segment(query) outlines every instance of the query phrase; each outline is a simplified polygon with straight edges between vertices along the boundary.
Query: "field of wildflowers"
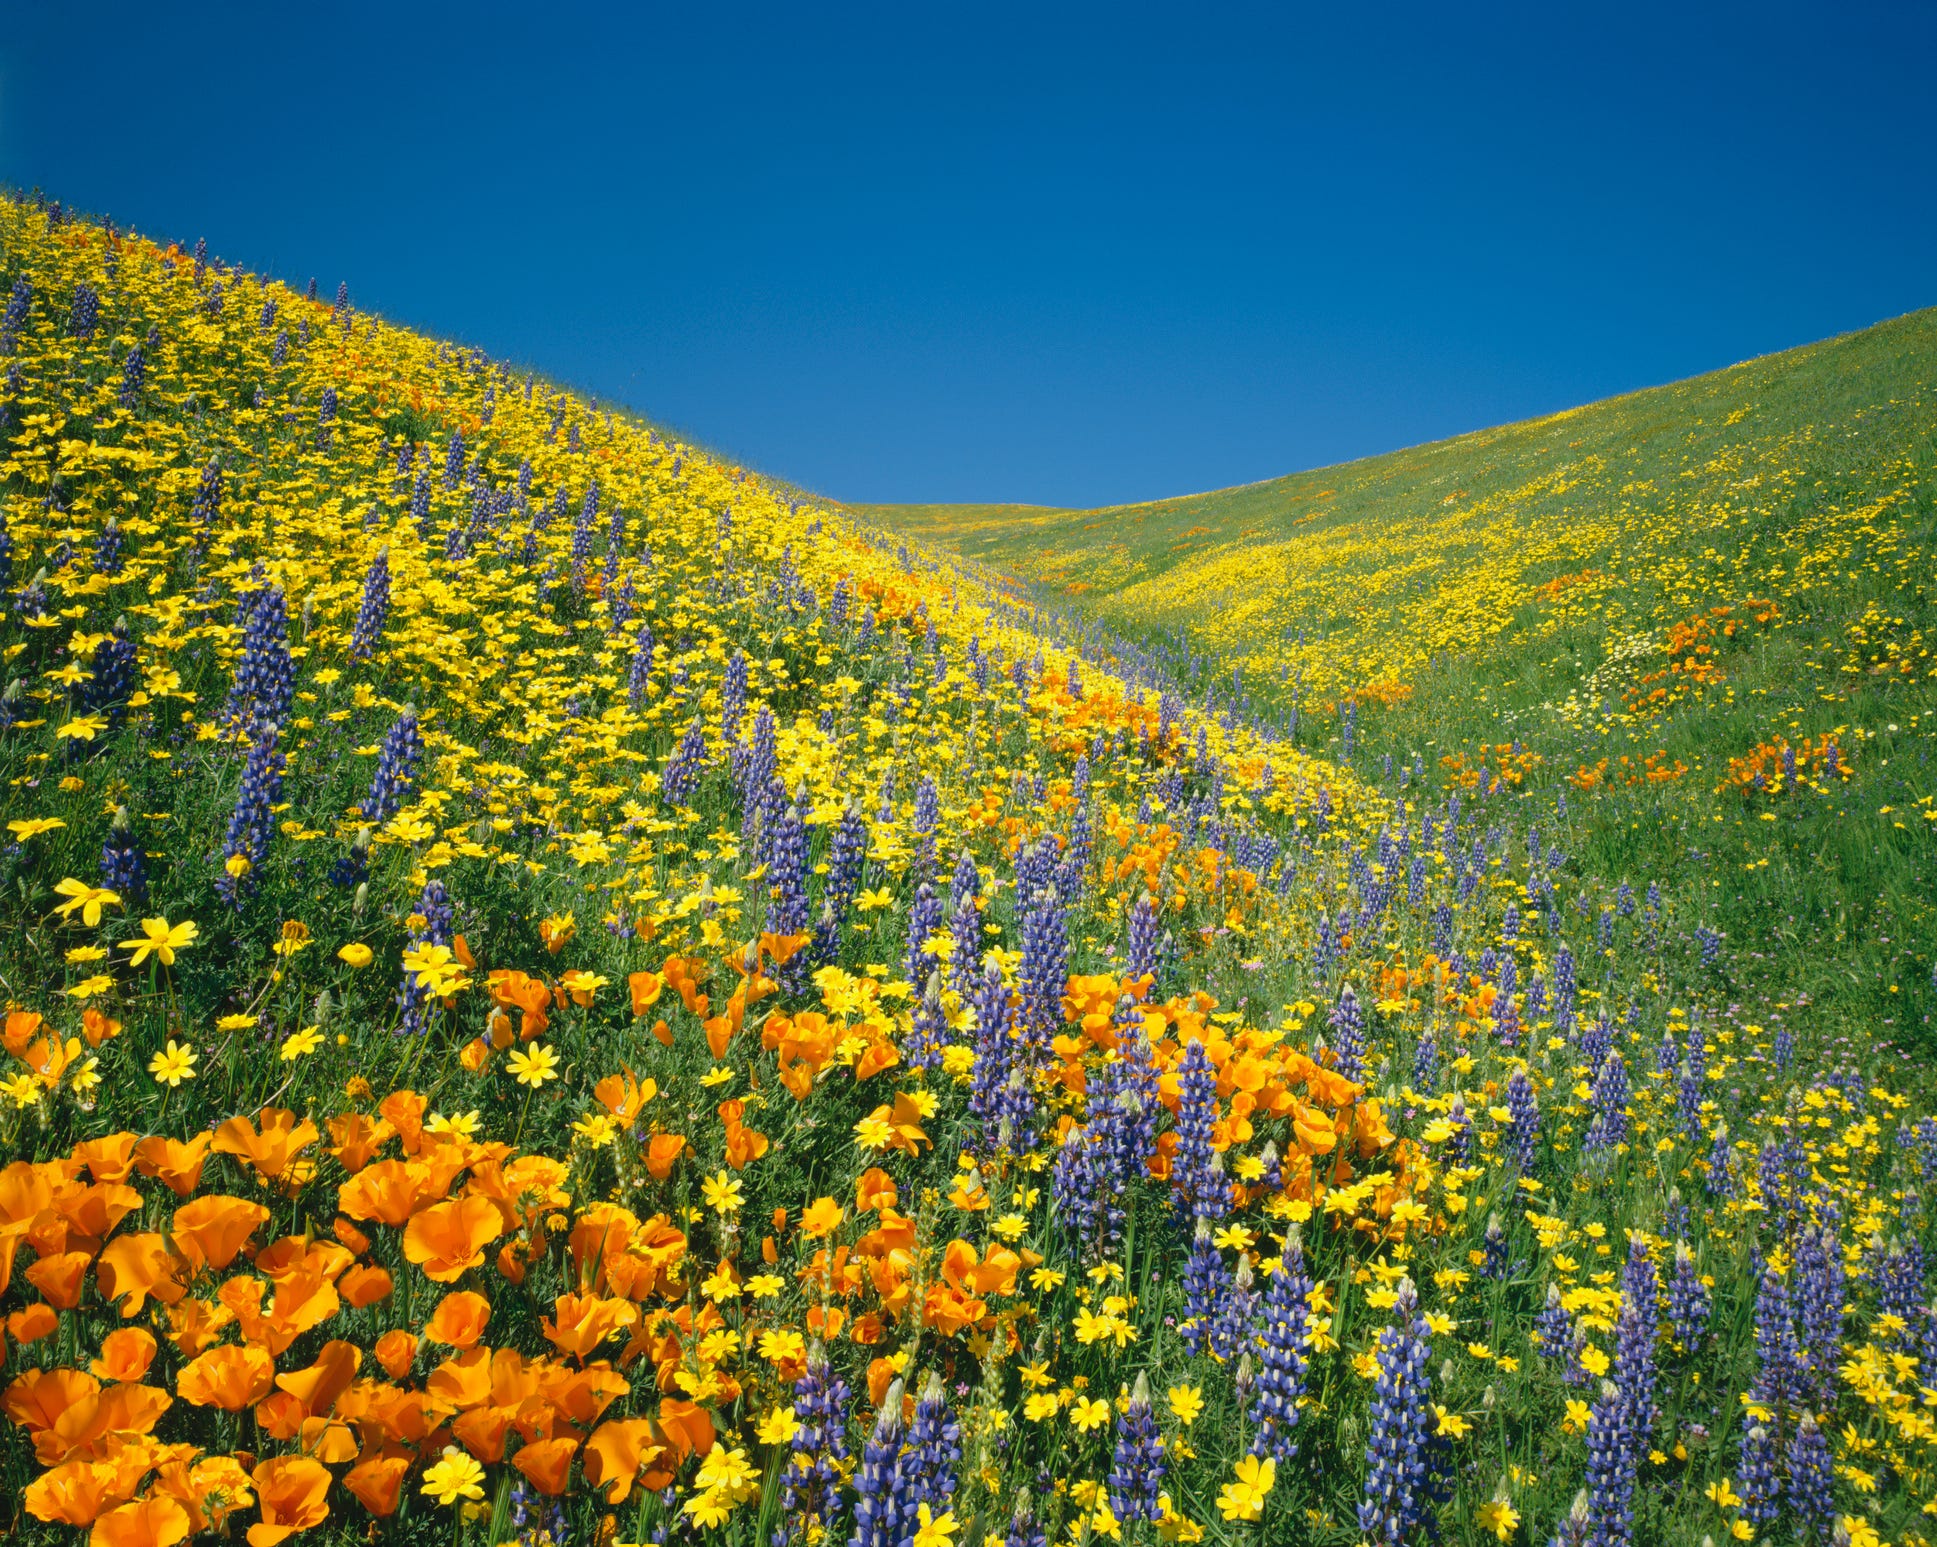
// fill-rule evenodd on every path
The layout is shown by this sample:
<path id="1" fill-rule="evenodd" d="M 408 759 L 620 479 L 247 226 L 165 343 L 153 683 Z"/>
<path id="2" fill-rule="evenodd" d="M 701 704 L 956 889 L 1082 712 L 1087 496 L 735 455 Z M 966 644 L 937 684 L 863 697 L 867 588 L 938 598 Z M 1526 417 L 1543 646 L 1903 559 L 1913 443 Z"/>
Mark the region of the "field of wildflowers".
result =
<path id="1" fill-rule="evenodd" d="M 201 1538 L 394 1542 L 1031 1547 L 1055 1543 L 1921 1541 L 1937 1500 L 1937 1322 L 1925 1265 L 1937 1132 L 1922 1070 L 1878 1047 L 1887 1032 L 1755 989 L 1685 873 L 1664 892 L 1582 815 L 1618 791 L 1692 790 L 1694 760 L 1678 754 L 1561 768 L 1508 727 L 1417 760 L 1366 751 L 1420 706 L 1419 674 L 1382 658 L 1310 753 L 1280 710 L 1204 698 L 1187 662 L 1045 613 L 1020 589 L 481 356 L 186 251 L 17 200 L 0 203 L 0 617 L 5 1032 L 0 1079 L 0 1516 L 24 1540 L 163 1547 Z M 1678 613 L 1674 635 L 1611 661 L 1582 723 L 1727 695 L 1738 654 L 1790 615 L 1768 586 Z M 1887 754 L 1847 729 L 1775 726 L 1700 780 L 1746 818 L 1838 804 Z M 1589 627 L 1597 581 L 1553 578 L 1555 602 Z M 1916 692 L 1929 656 L 1885 616 Z"/>

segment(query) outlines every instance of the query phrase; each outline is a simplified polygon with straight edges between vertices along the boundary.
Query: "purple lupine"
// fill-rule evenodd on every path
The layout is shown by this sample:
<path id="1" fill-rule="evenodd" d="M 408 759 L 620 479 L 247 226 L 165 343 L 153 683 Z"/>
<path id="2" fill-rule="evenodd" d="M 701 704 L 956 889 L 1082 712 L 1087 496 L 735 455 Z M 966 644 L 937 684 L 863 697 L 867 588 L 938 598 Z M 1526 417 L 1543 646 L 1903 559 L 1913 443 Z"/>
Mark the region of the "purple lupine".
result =
<path id="1" fill-rule="evenodd" d="M 781 1505 L 784 1523 L 774 1532 L 773 1547 L 804 1543 L 820 1531 L 828 1531 L 839 1512 L 849 1451 L 846 1429 L 850 1391 L 847 1383 L 832 1371 L 818 1340 L 809 1349 L 804 1374 L 794 1383 L 794 1416 L 798 1427 L 792 1440 L 790 1464 L 784 1469 Z"/>
<path id="2" fill-rule="evenodd" d="M 1572 1341 L 1574 1330 L 1572 1319 L 1564 1306 L 1562 1293 L 1557 1284 L 1548 1283 L 1543 1309 L 1534 1319 L 1532 1340 L 1537 1350 L 1546 1358 L 1562 1358 L 1567 1354 Z"/>
<path id="3" fill-rule="evenodd" d="M 136 688 L 137 649 L 129 634 L 125 617 L 118 617 L 106 637 L 95 646 L 90 659 L 90 678 L 85 687 L 85 700 L 90 709 L 105 714 L 110 725 L 118 727 L 123 721 L 128 703 Z"/>
<path id="4" fill-rule="evenodd" d="M 924 774 L 917 788 L 913 804 L 912 818 L 916 841 L 916 855 L 913 873 L 924 881 L 933 877 L 936 869 L 936 837 L 940 820 L 940 807 L 938 791 L 933 778 Z"/>
<path id="5" fill-rule="evenodd" d="M 1046 1528 L 1036 1513 L 1033 1497 L 1028 1488 L 1018 1490 L 1010 1516 L 1009 1524 L 1002 1538 L 1005 1547 L 1049 1547 L 1049 1538 Z"/>
<path id="6" fill-rule="evenodd" d="M 633 655 L 628 678 L 628 704 L 635 712 L 643 708 L 648 696 L 648 688 L 654 660 L 655 640 L 649 624 L 642 622 L 635 637 Z"/>
<path id="7" fill-rule="evenodd" d="M 1473 1123 L 1466 1107 L 1463 1094 L 1456 1091 L 1450 1101 L 1446 1115 L 1451 1132 L 1445 1143 L 1445 1157 L 1449 1165 L 1464 1166 L 1469 1162 L 1472 1144 Z"/>
<path id="8" fill-rule="evenodd" d="M 430 537 L 432 492 L 428 468 L 418 470 L 413 484 L 408 514 L 420 537 L 427 542 Z"/>
<path id="9" fill-rule="evenodd" d="M 962 1454 L 959 1424 L 950 1412 L 940 1374 L 931 1372 L 917 1404 L 899 1466 L 914 1511 L 925 1503 L 935 1518 L 948 1511 L 957 1487 L 957 1476 Z"/>
<path id="10" fill-rule="evenodd" d="M 1705 1033 L 1698 1023 L 1691 1022 L 1685 1038 L 1684 1055 L 1677 1093 L 1677 1113 L 1685 1137 L 1691 1140 L 1699 1138 L 1701 1131 L 1701 1110 L 1704 1098 L 1708 1051 Z"/>
<path id="11" fill-rule="evenodd" d="M 902 1420 L 903 1382 L 898 1378 L 891 1383 L 880 1406 L 873 1431 L 864 1445 L 861 1461 L 852 1481 L 857 1494 L 851 1547 L 901 1547 L 914 1536 L 918 1521 L 918 1506 L 913 1497 L 912 1478 L 904 1479 L 901 1465 L 904 1431 Z"/>
<path id="12" fill-rule="evenodd" d="M 1678 1241 L 1668 1285 L 1667 1317 L 1675 1339 L 1685 1354 L 1692 1356 L 1698 1351 L 1712 1313 L 1712 1297 L 1702 1278 L 1686 1241 Z"/>
<path id="13" fill-rule="evenodd" d="M 280 801 L 286 760 L 278 745 L 279 733 L 275 722 L 258 720 L 250 729 L 251 744 L 235 807 L 230 818 L 222 851 L 224 866 L 215 886 L 224 900 L 237 907 L 257 890 L 260 869 L 266 858 L 273 825 L 272 808 Z"/>
<path id="14" fill-rule="evenodd" d="M 1814 1416 L 1806 1413 L 1800 1417 L 1788 1451 L 1787 1494 L 1801 1526 L 1802 1541 L 1819 1543 L 1828 1540 L 1834 1515 L 1833 1492 L 1834 1462 L 1828 1441 Z"/>
<path id="15" fill-rule="evenodd" d="M 1795 1304 L 1799 1334 L 1799 1350 L 1807 1372 L 1805 1378 L 1815 1405 L 1826 1410 L 1832 1406 L 1838 1367 L 1842 1353 L 1842 1309 L 1845 1291 L 1845 1275 L 1841 1250 L 1833 1229 L 1812 1227 L 1804 1229 L 1795 1254 Z"/>
<path id="16" fill-rule="evenodd" d="M 1431 1093 L 1438 1084 L 1439 1066 L 1439 1053 L 1433 1028 L 1429 1025 L 1421 1034 L 1415 1046 L 1411 1076 L 1411 1083 L 1419 1092 Z"/>
<path id="17" fill-rule="evenodd" d="M 74 304 L 68 308 L 68 332 L 78 339 L 90 339 L 95 336 L 95 323 L 101 322 L 101 292 L 91 285 L 75 285 L 74 290 Z"/>
<path id="18" fill-rule="evenodd" d="M 189 520 L 196 532 L 198 543 L 205 543 L 222 515 L 224 484 L 222 469 L 219 460 L 211 460 L 202 471 L 189 513 Z"/>
<path id="19" fill-rule="evenodd" d="M 948 923 L 948 931 L 951 941 L 949 964 L 949 983 L 958 995 L 965 998 L 972 993 L 976 976 L 981 932 L 981 916 L 973 894 L 963 895 Z"/>
<path id="20" fill-rule="evenodd" d="M 1508 1247 L 1500 1215 L 1496 1212 L 1490 1215 L 1483 1237 L 1479 1273 L 1484 1278 L 1496 1281 L 1506 1279 L 1509 1267 Z"/>
<path id="21" fill-rule="evenodd" d="M 766 929 L 776 935 L 806 935 L 809 923 L 808 878 L 809 868 L 809 843 L 804 815 L 799 802 L 782 799 L 775 818 L 773 835 L 769 846 L 772 899 L 768 907 Z M 806 984 L 807 957 L 798 950 L 780 969 L 781 984 L 789 994 L 802 992 Z"/>
<path id="22" fill-rule="evenodd" d="M 118 407 L 131 411 L 138 406 L 145 381 L 146 359 L 142 346 L 137 344 L 129 350 L 123 361 L 121 382 L 117 398 Z"/>
<path id="23" fill-rule="evenodd" d="M 316 442 L 319 450 L 328 451 L 331 447 L 333 426 L 338 407 L 338 395 L 334 386 L 326 386 L 320 396 Z"/>
<path id="24" fill-rule="evenodd" d="M 132 910 L 145 904 L 149 895 L 144 854 L 132 826 L 127 807 L 123 805 L 117 807 L 103 846 L 100 870 L 103 885 L 119 895 L 125 908 Z"/>
<path id="25" fill-rule="evenodd" d="M 1021 998 L 1019 1025 L 1024 1044 L 1033 1059 L 1047 1057 L 1063 1022 L 1062 997 L 1067 986 L 1069 945 L 1064 909 L 1053 892 L 1044 887 L 1035 892 L 1022 919 L 1022 958 L 1019 975 Z"/>
<path id="26" fill-rule="evenodd" d="M 362 819 L 375 824 L 387 822 L 415 795 L 415 772 L 425 750 L 415 708 L 406 705 L 382 741 L 373 782 L 361 808 Z"/>
<path id="27" fill-rule="evenodd" d="M 1249 1377 L 1249 1347 L 1255 1329 L 1258 1295 L 1252 1288 L 1253 1270 L 1248 1257 L 1240 1256 L 1227 1278 L 1217 1286 L 1204 1334 L 1207 1350 L 1220 1361 L 1243 1360 L 1239 1369 Z"/>
<path id="28" fill-rule="evenodd" d="M 1002 979 L 999 963 L 990 958 L 985 964 L 971 1000 L 975 1024 L 975 1059 L 971 1072 L 969 1111 L 980 1123 L 980 1136 L 974 1147 L 983 1155 L 994 1155 L 1002 1147 L 1000 1126 L 1005 1113 L 1005 1091 L 1013 1064 L 1013 1011 L 1011 995 Z"/>
<path id="29" fill-rule="evenodd" d="M 1127 1524 L 1138 1521 L 1155 1522 L 1162 1516 L 1158 1497 L 1165 1472 L 1163 1442 L 1152 1412 L 1147 1374 L 1139 1371 L 1129 1399 L 1117 1420 L 1112 1468 L 1107 1478 L 1111 1511 L 1118 1521 Z"/>
<path id="30" fill-rule="evenodd" d="M 454 428 L 447 443 L 443 482 L 445 487 L 453 489 L 457 485 L 464 466 L 465 444 L 461 431 Z"/>
<path id="31" fill-rule="evenodd" d="M 907 928 L 904 972 L 908 982 L 917 984 L 925 982 L 929 974 L 930 958 L 926 948 L 930 939 L 939 932 L 942 922 L 942 906 L 931 885 L 924 880 L 917 888 L 910 910 Z"/>
<path id="32" fill-rule="evenodd" d="M 946 1046 L 947 1019 L 941 1001 L 941 974 L 938 970 L 930 973 L 924 991 L 911 1016 L 909 1032 L 902 1045 L 904 1063 L 913 1071 L 931 1070 L 940 1066 Z"/>
<path id="33" fill-rule="evenodd" d="M 1752 1416 L 1744 1415 L 1745 1430 L 1737 1464 L 1735 1487 L 1741 1498 L 1740 1516 L 1753 1527 L 1765 1527 L 1774 1523 L 1781 1510 L 1781 1486 L 1776 1467 L 1777 1440 L 1770 1430 Z"/>
<path id="34" fill-rule="evenodd" d="M 856 803 L 850 798 L 829 842 L 827 874 L 822 893 L 822 916 L 809 952 L 815 965 L 830 964 L 838 955 L 841 930 L 862 882 L 868 843 L 868 828 Z"/>
<path id="35" fill-rule="evenodd" d="M 111 515 L 96 540 L 93 556 L 93 566 L 96 573 L 112 576 L 120 574 L 125 564 L 124 553 L 125 539 L 123 531 L 117 519 Z"/>
<path id="36" fill-rule="evenodd" d="M 705 740 L 698 721 L 693 720 L 661 771 L 660 792 L 669 805 L 684 806 L 688 804 L 696 790 L 706 755 Z"/>
<path id="37" fill-rule="evenodd" d="M 1127 950 L 1127 975 L 1133 978 L 1153 977 L 1159 968 L 1160 938 L 1160 925 L 1154 901 L 1149 892 L 1145 891 L 1134 906 L 1128 925 Z"/>
<path id="38" fill-rule="evenodd" d="M 741 840 L 758 864 L 765 861 L 771 819 L 787 797 L 778 776 L 777 730 L 771 710 L 763 705 L 756 717 L 752 736 L 747 743 L 729 747 L 732 773 L 741 798 L 743 812 Z"/>
<path id="39" fill-rule="evenodd" d="M 237 609 L 237 621 L 242 627 L 242 644 L 223 718 L 232 726 L 242 730 L 264 721 L 279 723 L 287 717 L 293 702 L 295 671 L 288 644 L 286 605 L 281 588 L 271 585 L 243 594 Z"/>
<path id="40" fill-rule="evenodd" d="M 965 847 L 959 854 L 956 868 L 951 878 L 948 902 L 948 910 L 951 915 L 960 913 L 964 900 L 974 901 L 980 897 L 982 885 L 981 872 L 971 852 Z"/>
<path id="41" fill-rule="evenodd" d="M 24 275 L 17 275 L 13 281 L 4 313 L 0 313 L 0 355 L 11 355 L 16 347 L 19 331 L 24 326 L 32 296 L 32 286 Z"/>
<path id="42" fill-rule="evenodd" d="M 1595 1115 L 1583 1140 L 1583 1153 L 1594 1154 L 1609 1152 L 1627 1141 L 1629 1087 L 1624 1060 L 1618 1052 L 1610 1052 L 1603 1061 L 1592 1091 Z"/>
<path id="43" fill-rule="evenodd" d="M 1337 1071 L 1347 1079 L 1357 1082 L 1363 1081 L 1366 1072 L 1365 1061 L 1364 1014 L 1352 985 L 1346 982 L 1328 1016 L 1332 1034 L 1332 1048 L 1335 1058 Z"/>
<path id="44" fill-rule="evenodd" d="M 379 547 L 368 570 L 348 652 L 350 662 L 360 662 L 371 658 L 381 637 L 389 609 L 391 597 L 391 581 L 388 546 Z"/>
<path id="45" fill-rule="evenodd" d="M 1229 1211 L 1230 1189 L 1213 1146 L 1213 1130 L 1219 1113 L 1215 1071 L 1200 1038 L 1191 1038 L 1178 1063 L 1179 1103 L 1176 1118 L 1177 1145 L 1172 1160 L 1172 1182 L 1179 1220 L 1220 1219 Z"/>
<path id="46" fill-rule="evenodd" d="M 1919 1313 L 1927 1299 L 1924 1258 L 1921 1243 L 1914 1239 L 1892 1239 L 1878 1260 L 1875 1273 L 1879 1314 L 1898 1318 L 1904 1326 L 1885 1340 L 1892 1344 L 1907 1346 Z"/>
<path id="47" fill-rule="evenodd" d="M 1180 1326 L 1180 1333 L 1189 1351 L 1194 1355 L 1204 1351 L 1208 1339 L 1210 1320 L 1225 1282 L 1222 1259 L 1213 1241 L 1211 1222 L 1199 1216 L 1195 1223 L 1192 1245 L 1180 1274 L 1184 1298 L 1185 1319 Z"/>
<path id="48" fill-rule="evenodd" d="M 1496 996 L 1493 1011 L 1496 1039 L 1504 1049 L 1518 1046 L 1521 1024 L 1517 1000 L 1517 964 L 1510 951 L 1503 955 L 1499 965 Z"/>
<path id="49" fill-rule="evenodd" d="M 730 746 L 738 742 L 741 721 L 745 713 L 748 687 L 748 662 L 743 650 L 736 649 L 728 662 L 723 676 L 721 690 L 721 731 L 723 740 Z"/>
<path id="50" fill-rule="evenodd" d="M 1760 1276 L 1754 1314 L 1754 1340 L 1758 1367 L 1750 1388 L 1750 1402 L 1774 1415 L 1770 1421 L 1778 1425 L 1798 1399 L 1800 1383 L 1799 1353 L 1794 1330 L 1790 1291 L 1773 1263 L 1766 1265 Z"/>
<path id="51" fill-rule="evenodd" d="M 1733 1149 L 1729 1139 L 1729 1130 L 1726 1122 L 1717 1122 L 1705 1162 L 1705 1186 L 1712 1197 L 1725 1200 L 1733 1195 L 1735 1181 L 1732 1168 Z"/>
<path id="52" fill-rule="evenodd" d="M 1304 1392 L 1308 1366 L 1305 1350 L 1311 1337 L 1309 1297 L 1314 1286 L 1306 1268 L 1299 1233 L 1294 1226 L 1275 1271 L 1270 1275 L 1261 1306 L 1261 1325 L 1257 1338 L 1260 1367 L 1249 1417 L 1256 1427 L 1249 1453 L 1269 1457 L 1282 1467 L 1298 1454 L 1294 1431 L 1299 1421 L 1299 1400 Z"/>
<path id="53" fill-rule="evenodd" d="M 1509 1115 L 1505 1138 L 1507 1152 L 1517 1170 L 1524 1176 L 1532 1171 L 1540 1130 L 1540 1117 L 1538 1103 L 1530 1077 L 1523 1065 L 1513 1070 L 1506 1083 L 1505 1102 Z"/>
<path id="54" fill-rule="evenodd" d="M 1404 1547 L 1427 1524 L 1431 1503 L 1429 1329 L 1419 1310 L 1416 1290 L 1409 1277 L 1399 1280 L 1390 1324 L 1380 1332 L 1375 1357 L 1378 1372 L 1370 1416 L 1365 1490 L 1356 1517 L 1361 1536 L 1387 1547 Z"/>
<path id="55" fill-rule="evenodd" d="M 1601 1398 L 1590 1412 L 1587 1437 L 1591 1539 L 1597 1543 L 1623 1544 L 1632 1540 L 1633 1494 L 1641 1461 L 1648 1451 L 1655 1413 L 1658 1273 L 1642 1237 L 1633 1236 L 1624 1270 L 1622 1300 L 1617 1319 L 1610 1381 L 1603 1385 Z"/>
<path id="56" fill-rule="evenodd" d="M 1557 1034 L 1564 1036 L 1571 1034 L 1574 1024 L 1577 987 L 1574 956 L 1564 942 L 1559 948 L 1555 957 L 1552 992 L 1553 1002 L 1552 1018 Z"/>

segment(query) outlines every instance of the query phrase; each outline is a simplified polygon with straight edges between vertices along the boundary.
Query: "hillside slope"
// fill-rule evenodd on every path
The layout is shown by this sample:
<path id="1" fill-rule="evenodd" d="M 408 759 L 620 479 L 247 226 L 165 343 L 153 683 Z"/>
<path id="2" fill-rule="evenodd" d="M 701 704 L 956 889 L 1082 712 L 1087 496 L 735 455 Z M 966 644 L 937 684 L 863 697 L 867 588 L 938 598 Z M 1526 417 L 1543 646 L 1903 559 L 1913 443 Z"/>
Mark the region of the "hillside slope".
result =
<path id="1" fill-rule="evenodd" d="M 1937 715 L 1937 311 L 1923 311 L 1857 333 L 1568 412 L 1274 481 L 1150 504 L 1078 512 L 1024 507 L 874 507 L 868 516 L 952 549 L 1066 618 L 1068 632 L 1113 655 L 1161 665 L 1200 696 L 1263 716 L 1296 743 L 1378 769 L 1395 759 L 1456 788 L 1503 778 L 1544 811 L 1571 800 L 1592 869 L 1644 878 L 1689 900 L 1776 999 L 1810 1001 L 1853 1021 L 1859 1036 L 1929 1036 L 1933 1008 Z M 1834 743 L 1836 775 L 1814 792 Z"/>

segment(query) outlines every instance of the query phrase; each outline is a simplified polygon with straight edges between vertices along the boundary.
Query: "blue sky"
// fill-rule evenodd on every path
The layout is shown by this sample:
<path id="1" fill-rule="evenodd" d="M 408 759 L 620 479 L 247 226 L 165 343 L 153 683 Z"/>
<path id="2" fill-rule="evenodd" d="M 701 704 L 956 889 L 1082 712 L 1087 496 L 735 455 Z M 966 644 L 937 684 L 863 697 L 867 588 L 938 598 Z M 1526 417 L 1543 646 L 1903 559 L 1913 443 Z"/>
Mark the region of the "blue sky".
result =
<path id="1" fill-rule="evenodd" d="M 838 498 L 1103 504 L 1246 482 L 1513 419 L 1704 370 L 1937 302 L 1937 124 L 1929 109 L 1937 9 L 1926 4 L 1556 7 L 723 6 L 157 6 L 15 0 L 0 39 L 0 179 L 295 280 L 347 281 L 358 303 L 624 403 L 758 467 Z"/>

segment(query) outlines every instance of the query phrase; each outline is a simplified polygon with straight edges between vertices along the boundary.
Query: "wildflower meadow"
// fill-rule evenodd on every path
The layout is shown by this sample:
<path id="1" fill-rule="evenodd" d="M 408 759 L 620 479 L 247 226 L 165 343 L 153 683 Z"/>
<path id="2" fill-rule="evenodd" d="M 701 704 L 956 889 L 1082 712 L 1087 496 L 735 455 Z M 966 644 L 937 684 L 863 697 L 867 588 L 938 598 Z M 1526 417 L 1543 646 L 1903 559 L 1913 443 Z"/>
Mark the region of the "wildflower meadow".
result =
<path id="1" fill-rule="evenodd" d="M 1552 547 L 1540 579 L 1482 556 L 1462 570 L 1470 604 L 1401 610 L 1402 627 L 1325 654 L 1281 618 L 1217 660 L 1283 691 L 1204 691 L 1217 613 L 1136 630 L 980 559 L 974 532 L 821 502 L 519 369 L 385 323 L 343 287 L 289 286 L 34 200 L 0 201 L 0 762 L 5 768 L 0 1104 L 0 1516 L 23 1541 L 149 1547 L 207 1540 L 622 1546 L 1046 1547 L 1060 1543 L 1921 1543 L 1937 1537 L 1937 1292 L 1927 1267 L 1937 1155 L 1926 1008 L 1931 1002 L 1928 560 L 1932 504 L 1918 464 L 1880 455 L 1869 505 L 1810 496 L 1836 558 L 1695 586 L 1599 640 L 1627 571 Z M 1803 673 L 1752 653 L 1869 561 L 1870 666 L 1742 740 L 1751 691 Z M 1754 847 L 1785 835 L 1826 874 L 1845 843 L 1883 856 L 1809 895 L 1899 909 L 1846 946 L 1763 907 Z M 1524 616 L 1544 661 L 1564 644 L 1581 668 L 1543 711 L 1479 691 L 1492 643 Z M 1857 797 L 1894 778 L 1882 832 L 1849 839 Z M 1472 692 L 1420 686 L 1450 656 Z"/>

